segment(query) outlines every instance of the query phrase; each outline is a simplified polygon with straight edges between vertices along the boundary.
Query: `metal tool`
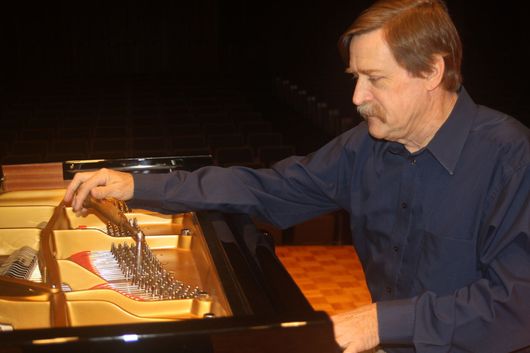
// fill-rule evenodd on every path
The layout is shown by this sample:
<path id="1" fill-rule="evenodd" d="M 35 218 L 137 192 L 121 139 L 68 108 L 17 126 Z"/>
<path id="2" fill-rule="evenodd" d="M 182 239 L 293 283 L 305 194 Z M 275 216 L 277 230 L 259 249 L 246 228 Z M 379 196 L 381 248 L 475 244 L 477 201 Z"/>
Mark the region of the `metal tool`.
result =
<path id="1" fill-rule="evenodd" d="M 142 262 L 141 258 L 144 239 L 144 235 L 142 231 L 132 225 L 123 213 L 111 202 L 107 200 L 99 200 L 94 198 L 89 194 L 83 203 L 84 208 L 92 208 L 96 210 L 114 224 L 126 230 L 136 242 L 138 250 L 136 256 L 137 268 L 141 267 Z"/>

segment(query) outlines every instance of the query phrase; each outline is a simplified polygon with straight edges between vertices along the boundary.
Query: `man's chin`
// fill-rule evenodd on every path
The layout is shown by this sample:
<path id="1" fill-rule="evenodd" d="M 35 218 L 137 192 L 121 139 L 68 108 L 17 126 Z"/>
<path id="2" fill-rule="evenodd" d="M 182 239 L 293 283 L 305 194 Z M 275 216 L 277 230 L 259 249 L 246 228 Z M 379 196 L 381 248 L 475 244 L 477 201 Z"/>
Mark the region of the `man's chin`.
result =
<path id="1" fill-rule="evenodd" d="M 368 126 L 368 130 L 371 136 L 378 139 L 384 139 L 385 135 L 385 130 L 382 123 L 380 119 L 376 117 L 368 117 L 364 119 L 367 121 Z"/>

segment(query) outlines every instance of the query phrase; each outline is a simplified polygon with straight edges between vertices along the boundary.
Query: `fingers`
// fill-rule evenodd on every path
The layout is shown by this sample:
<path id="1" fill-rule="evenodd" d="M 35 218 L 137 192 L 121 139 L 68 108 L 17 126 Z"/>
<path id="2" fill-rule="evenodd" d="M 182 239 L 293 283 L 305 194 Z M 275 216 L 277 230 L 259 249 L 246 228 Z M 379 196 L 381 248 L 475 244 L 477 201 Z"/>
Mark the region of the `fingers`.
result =
<path id="1" fill-rule="evenodd" d="M 86 180 L 90 178 L 94 173 L 95 172 L 87 172 L 83 173 L 76 173 L 74 177 L 68 186 L 64 197 L 64 201 L 69 204 L 72 200 L 76 191 L 80 185 L 81 184 Z"/>
<path id="2" fill-rule="evenodd" d="M 112 188 L 109 186 L 97 186 L 99 187 L 94 187 L 91 191 L 91 195 L 96 199 L 102 199 L 108 196 L 115 196 L 113 195 L 112 194 Z"/>
<path id="3" fill-rule="evenodd" d="M 84 209 L 83 204 L 88 195 L 91 191 L 94 188 L 101 185 L 106 185 L 107 181 L 107 172 L 104 168 L 95 172 L 77 173 L 68 188 L 64 198 L 65 202 L 71 201 L 72 210 L 77 213 L 82 213 L 83 209 Z"/>
<path id="4" fill-rule="evenodd" d="M 340 347 L 344 348 L 348 347 L 352 339 L 351 336 L 351 332 L 353 328 L 349 324 L 349 320 L 350 322 L 352 316 L 350 312 L 340 314 L 331 316 L 334 328 L 335 339 Z"/>
<path id="5" fill-rule="evenodd" d="M 344 313 L 332 316 L 331 317 L 333 323 L 335 338 L 340 347 L 346 348 L 345 353 L 356 352 L 362 352 L 374 348 L 380 343 L 378 330 L 377 313 L 377 309 L 376 304 L 372 303 Z"/>
<path id="6" fill-rule="evenodd" d="M 80 184 L 75 195 L 72 205 L 73 210 L 77 212 L 83 208 L 83 204 L 88 195 L 94 187 L 98 186 L 102 183 L 104 183 L 104 179 L 100 178 L 102 177 L 96 173 L 92 176 Z"/>
<path id="7" fill-rule="evenodd" d="M 124 201 L 132 198 L 134 191 L 134 180 L 131 174 L 127 173 L 119 172 L 103 168 L 95 172 L 77 173 L 67 189 L 64 199 L 66 203 L 70 202 L 73 210 L 77 214 L 83 213 L 84 209 L 83 204 L 89 194 L 98 199 L 109 197 L 114 197 Z"/>

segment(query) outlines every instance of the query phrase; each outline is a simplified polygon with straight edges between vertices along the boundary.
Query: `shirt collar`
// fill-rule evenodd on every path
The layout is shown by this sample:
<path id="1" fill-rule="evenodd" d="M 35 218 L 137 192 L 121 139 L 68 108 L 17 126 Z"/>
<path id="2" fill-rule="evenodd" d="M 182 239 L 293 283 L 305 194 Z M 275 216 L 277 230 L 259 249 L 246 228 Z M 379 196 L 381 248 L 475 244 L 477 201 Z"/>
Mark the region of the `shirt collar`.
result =
<path id="1" fill-rule="evenodd" d="M 427 148 L 441 165 L 445 168 L 450 175 L 453 175 L 467 138 L 473 123 L 477 108 L 475 104 L 465 89 L 461 86 L 457 101 L 451 113 L 446 121 L 438 131 L 428 145 Z"/>
<path id="2" fill-rule="evenodd" d="M 426 148 L 435 158 L 444 168 L 450 175 L 454 174 L 458 160 L 464 147 L 467 137 L 472 126 L 477 107 L 463 86 L 461 87 L 457 101 L 447 120 L 437 132 Z M 376 173 L 381 174 L 384 168 L 384 164 L 383 159 L 386 152 L 397 154 L 405 154 L 406 150 L 402 144 L 395 142 L 380 140 L 374 145 L 376 156 Z"/>

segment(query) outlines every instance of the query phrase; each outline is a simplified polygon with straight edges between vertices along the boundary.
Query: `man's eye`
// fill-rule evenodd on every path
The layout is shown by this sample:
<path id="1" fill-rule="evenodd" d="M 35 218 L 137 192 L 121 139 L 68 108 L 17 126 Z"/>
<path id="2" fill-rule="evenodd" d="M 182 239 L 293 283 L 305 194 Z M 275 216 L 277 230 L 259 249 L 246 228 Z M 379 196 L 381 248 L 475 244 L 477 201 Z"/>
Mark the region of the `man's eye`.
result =
<path id="1" fill-rule="evenodd" d="M 369 77 L 369 81 L 373 83 L 374 83 L 381 79 L 381 77 Z"/>

